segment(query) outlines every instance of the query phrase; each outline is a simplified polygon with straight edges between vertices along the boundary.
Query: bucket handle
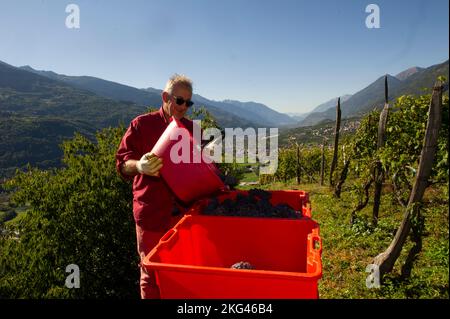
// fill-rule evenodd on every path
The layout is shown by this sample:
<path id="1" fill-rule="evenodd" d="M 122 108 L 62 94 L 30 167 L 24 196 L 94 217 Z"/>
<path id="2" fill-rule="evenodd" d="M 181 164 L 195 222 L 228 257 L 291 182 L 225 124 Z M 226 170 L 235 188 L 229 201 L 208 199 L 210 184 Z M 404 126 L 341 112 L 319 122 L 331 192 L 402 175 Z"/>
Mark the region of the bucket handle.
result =
<path id="1" fill-rule="evenodd" d="M 322 241 L 320 235 L 319 235 L 317 230 L 315 230 L 310 234 L 308 236 L 308 240 L 311 252 L 316 251 L 320 254 L 321 254 L 322 250 Z M 319 243 L 319 247 L 315 248 L 315 243 Z"/>
<path id="2" fill-rule="evenodd" d="M 160 240 L 160 243 L 164 244 L 168 242 L 177 232 L 177 230 L 173 228 L 167 231 Z"/>
<path id="3" fill-rule="evenodd" d="M 303 216 L 310 218 L 312 218 L 311 206 L 310 202 L 306 202 L 302 207 L 302 210 Z"/>

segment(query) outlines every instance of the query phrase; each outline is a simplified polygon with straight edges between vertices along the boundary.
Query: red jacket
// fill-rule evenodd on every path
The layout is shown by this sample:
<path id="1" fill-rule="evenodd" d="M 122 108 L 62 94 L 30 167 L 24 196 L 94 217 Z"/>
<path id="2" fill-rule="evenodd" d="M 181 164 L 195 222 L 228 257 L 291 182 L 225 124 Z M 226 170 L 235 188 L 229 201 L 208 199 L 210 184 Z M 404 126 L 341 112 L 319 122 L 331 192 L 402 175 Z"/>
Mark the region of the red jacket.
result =
<path id="1" fill-rule="evenodd" d="M 136 224 L 146 230 L 158 231 L 166 229 L 170 222 L 171 215 L 175 202 L 174 196 L 162 178 L 158 177 L 153 177 L 141 174 L 133 176 L 124 175 L 120 170 L 121 164 L 130 159 L 139 160 L 145 153 L 150 152 L 161 135 L 169 124 L 164 115 L 162 107 L 157 111 L 139 116 L 132 120 L 125 134 L 122 139 L 116 155 L 116 168 L 121 177 L 125 180 L 133 180 L 133 213 Z M 193 124 L 190 120 L 183 118 L 181 121 L 192 134 Z"/>

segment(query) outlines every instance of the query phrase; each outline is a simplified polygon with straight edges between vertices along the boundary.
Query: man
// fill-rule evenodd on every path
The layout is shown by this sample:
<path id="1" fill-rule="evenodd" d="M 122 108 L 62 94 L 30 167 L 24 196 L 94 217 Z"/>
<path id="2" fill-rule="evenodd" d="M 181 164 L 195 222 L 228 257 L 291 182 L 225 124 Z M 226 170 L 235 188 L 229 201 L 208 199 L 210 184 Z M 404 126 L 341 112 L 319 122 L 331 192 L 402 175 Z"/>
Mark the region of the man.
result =
<path id="1" fill-rule="evenodd" d="M 121 142 L 116 155 L 116 167 L 119 174 L 126 180 L 133 180 L 133 213 L 136 224 L 137 248 L 142 264 L 143 259 L 159 241 L 163 234 L 175 224 L 178 218 L 171 216 L 175 206 L 175 199 L 165 182 L 159 176 L 159 171 L 164 164 L 161 159 L 150 152 L 155 144 L 170 122 L 172 116 L 181 121 L 192 134 L 193 122 L 183 117 L 188 109 L 192 104 L 192 81 L 187 77 L 175 74 L 168 81 L 162 95 L 162 106 L 158 111 L 139 116 L 132 120 Z M 141 273 L 140 282 L 141 298 L 159 298 L 159 291 L 155 281 L 154 273 L 147 273 L 141 264 Z"/>

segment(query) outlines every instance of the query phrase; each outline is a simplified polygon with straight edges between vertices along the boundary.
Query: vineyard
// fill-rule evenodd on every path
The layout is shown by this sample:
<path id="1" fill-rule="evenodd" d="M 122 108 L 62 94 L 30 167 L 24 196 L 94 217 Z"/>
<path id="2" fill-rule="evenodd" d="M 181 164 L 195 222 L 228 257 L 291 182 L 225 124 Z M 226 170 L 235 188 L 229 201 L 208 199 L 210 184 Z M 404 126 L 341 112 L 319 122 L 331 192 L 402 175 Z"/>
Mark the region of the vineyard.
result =
<path id="1" fill-rule="evenodd" d="M 351 131 L 341 135 L 339 101 L 336 110 L 336 122 L 333 129 L 318 130 L 313 143 L 303 141 L 300 135 L 291 137 L 279 151 L 278 171 L 273 175 L 259 175 L 258 164 L 224 163 L 219 165 L 228 184 L 237 188 L 272 190 L 295 189 L 307 191 L 310 195 L 313 219 L 319 223 L 323 246 L 323 278 L 319 282 L 319 298 L 449 298 L 449 223 L 448 202 L 449 198 L 448 133 L 449 99 L 443 87 L 438 82 L 432 93 L 419 96 L 403 96 L 389 104 L 387 100 L 383 110 L 374 110 L 358 121 L 357 127 L 350 125 Z M 132 187 L 116 174 L 114 158 L 117 146 L 125 131 L 124 127 L 104 129 L 97 133 L 95 143 L 80 134 L 62 144 L 64 168 L 45 170 L 29 167 L 27 172 L 19 172 L 5 184 L 1 208 L 9 213 L 2 217 L 0 243 L 0 296 L 6 298 L 137 298 L 138 274 L 135 236 L 131 205 Z M 238 205 L 261 207 L 272 216 L 291 216 L 295 213 L 284 207 L 269 207 L 263 191 L 239 198 Z M 81 281 L 90 283 L 73 290 L 63 288 L 66 275 L 64 268 L 75 261 L 83 271 Z M 380 288 L 368 288 L 366 267 L 370 264 L 378 265 L 381 273 Z M 232 203 L 217 204 L 213 202 L 207 213 L 214 215 L 234 210 L 241 214 Z M 192 113 L 208 126 L 218 126 L 203 109 Z"/>
<path id="2" fill-rule="evenodd" d="M 323 243 L 322 261 L 323 265 L 323 276 L 319 283 L 320 298 L 360 298 L 364 299 L 371 298 L 427 298 L 448 299 L 449 278 L 448 209 L 448 197 L 447 186 L 439 187 L 430 187 L 425 194 L 423 215 L 425 219 L 425 225 L 422 250 L 415 261 L 411 274 L 408 278 L 403 278 L 401 269 L 413 244 L 412 240 L 404 245 L 404 251 L 398 260 L 395 268 L 390 274 L 386 275 L 380 289 L 367 289 L 366 280 L 369 274 L 366 270 L 367 265 L 371 263 L 374 257 L 388 247 L 393 238 L 402 218 L 402 208 L 397 203 L 387 187 L 383 190 L 380 212 L 380 220 L 376 228 L 370 224 L 372 200 L 359 214 L 359 218 L 353 225 L 349 224 L 352 203 L 354 199 L 350 191 L 344 191 L 340 199 L 335 198 L 328 186 L 321 186 L 309 183 L 297 185 L 295 178 L 286 183 L 278 182 L 261 186 L 266 190 L 299 189 L 309 192 L 312 208 L 312 215 L 314 219 L 320 222 L 320 230 Z M 239 188 L 248 189 L 250 185 Z"/>
<path id="3" fill-rule="evenodd" d="M 340 110 L 338 105 L 334 145 L 328 142 L 329 136 L 319 145 L 301 145 L 296 137 L 291 139 L 291 145 L 279 150 L 279 166 L 276 174 L 259 176 L 259 182 L 264 189 L 301 189 L 310 192 L 314 219 L 319 221 L 324 242 L 324 278 L 321 291 L 323 297 L 342 298 L 448 298 L 449 253 L 448 198 L 449 167 L 448 162 L 448 95 L 442 96 L 442 88 L 438 83 L 432 94 L 417 96 L 401 96 L 391 106 L 387 101 L 382 111 L 374 110 L 362 119 L 356 131 L 339 141 Z M 366 266 L 372 263 L 378 265 L 381 273 L 381 289 L 367 289 L 365 281 L 367 277 Z M 430 141 L 433 132 L 435 141 Z"/>

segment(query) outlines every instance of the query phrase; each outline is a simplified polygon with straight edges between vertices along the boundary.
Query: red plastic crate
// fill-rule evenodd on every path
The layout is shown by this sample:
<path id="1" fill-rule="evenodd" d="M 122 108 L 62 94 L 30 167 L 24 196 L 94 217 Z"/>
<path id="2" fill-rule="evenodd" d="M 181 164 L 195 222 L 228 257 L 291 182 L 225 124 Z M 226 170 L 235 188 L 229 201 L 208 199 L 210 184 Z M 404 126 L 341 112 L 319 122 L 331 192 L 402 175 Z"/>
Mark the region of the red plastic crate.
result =
<path id="1" fill-rule="evenodd" d="M 143 264 L 147 271 L 155 271 L 161 298 L 180 299 L 223 299 L 277 299 L 318 298 L 318 281 L 322 275 L 321 252 L 322 248 L 318 224 L 309 218 L 295 219 L 185 215 L 177 224 L 162 237 L 159 243 L 145 258 Z M 232 264 L 245 260 L 254 266 L 255 270 L 230 269 Z"/>

